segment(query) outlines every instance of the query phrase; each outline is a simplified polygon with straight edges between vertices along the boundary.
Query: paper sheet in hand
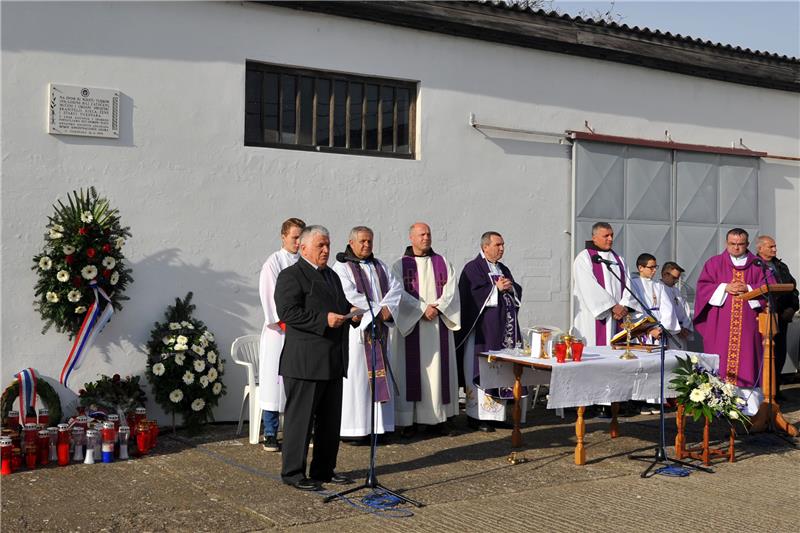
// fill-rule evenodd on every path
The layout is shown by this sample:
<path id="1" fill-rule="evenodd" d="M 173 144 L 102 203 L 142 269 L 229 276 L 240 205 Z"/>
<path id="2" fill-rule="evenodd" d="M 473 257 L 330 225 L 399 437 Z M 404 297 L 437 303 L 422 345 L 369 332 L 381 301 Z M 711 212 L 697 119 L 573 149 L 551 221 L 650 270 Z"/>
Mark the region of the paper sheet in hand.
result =
<path id="1" fill-rule="evenodd" d="M 366 310 L 359 308 L 343 316 L 343 319 L 348 320 L 352 318 L 361 316 L 365 314 Z"/>

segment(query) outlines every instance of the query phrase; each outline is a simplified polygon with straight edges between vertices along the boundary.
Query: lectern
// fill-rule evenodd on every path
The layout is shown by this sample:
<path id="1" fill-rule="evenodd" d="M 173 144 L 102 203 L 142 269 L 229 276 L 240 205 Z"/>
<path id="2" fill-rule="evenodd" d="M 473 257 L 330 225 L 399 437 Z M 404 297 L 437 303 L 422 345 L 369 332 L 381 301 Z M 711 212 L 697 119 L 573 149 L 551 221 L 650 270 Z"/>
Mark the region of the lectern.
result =
<path id="1" fill-rule="evenodd" d="M 775 400 L 775 390 L 776 386 L 774 362 L 774 345 L 772 337 L 777 331 L 777 316 L 772 311 L 768 302 L 766 309 L 758 315 L 759 330 L 763 339 L 763 355 L 762 388 L 765 398 L 759 407 L 758 411 L 751 419 L 751 432 L 762 432 L 770 428 L 770 421 L 773 429 L 787 434 L 793 437 L 798 435 L 798 429 L 783 418 L 779 405 Z M 782 294 L 794 290 L 794 285 L 790 283 L 780 284 L 764 285 L 738 297 L 744 300 L 752 300 L 767 295 Z"/>

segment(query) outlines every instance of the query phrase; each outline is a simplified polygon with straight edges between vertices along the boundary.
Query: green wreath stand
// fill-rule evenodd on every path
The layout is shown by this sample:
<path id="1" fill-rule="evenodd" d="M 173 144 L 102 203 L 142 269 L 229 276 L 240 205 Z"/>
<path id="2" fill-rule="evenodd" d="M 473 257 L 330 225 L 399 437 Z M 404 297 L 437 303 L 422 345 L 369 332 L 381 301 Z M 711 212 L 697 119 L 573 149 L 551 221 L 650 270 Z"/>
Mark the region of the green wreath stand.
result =
<path id="1" fill-rule="evenodd" d="M 49 412 L 49 422 L 51 426 L 57 425 L 62 420 L 62 410 L 59 396 L 52 386 L 41 378 L 37 380 L 36 391 L 40 399 Z M 10 410 L 14 409 L 14 404 L 19 395 L 19 383 L 16 379 L 12 384 L 5 389 L 0 400 L 0 409 L 2 409 L 2 415 L 5 416 Z"/>

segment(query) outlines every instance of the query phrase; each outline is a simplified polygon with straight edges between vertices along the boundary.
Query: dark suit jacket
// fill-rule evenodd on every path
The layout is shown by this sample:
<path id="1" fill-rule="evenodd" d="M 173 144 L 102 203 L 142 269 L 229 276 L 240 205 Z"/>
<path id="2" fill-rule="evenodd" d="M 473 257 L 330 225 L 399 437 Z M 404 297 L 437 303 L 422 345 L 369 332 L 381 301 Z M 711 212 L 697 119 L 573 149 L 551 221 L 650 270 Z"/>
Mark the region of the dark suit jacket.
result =
<path id="1" fill-rule="evenodd" d="M 330 312 L 347 314 L 351 307 L 345 296 L 338 275 L 331 270 L 331 278 L 336 286 L 334 291 L 321 273 L 301 257 L 295 264 L 281 271 L 277 279 L 274 297 L 279 318 L 286 324 L 286 335 L 279 365 L 279 375 L 292 378 L 311 380 L 328 380 L 340 377 L 346 377 L 348 364 L 348 323 L 339 328 L 328 328 L 326 315 Z"/>

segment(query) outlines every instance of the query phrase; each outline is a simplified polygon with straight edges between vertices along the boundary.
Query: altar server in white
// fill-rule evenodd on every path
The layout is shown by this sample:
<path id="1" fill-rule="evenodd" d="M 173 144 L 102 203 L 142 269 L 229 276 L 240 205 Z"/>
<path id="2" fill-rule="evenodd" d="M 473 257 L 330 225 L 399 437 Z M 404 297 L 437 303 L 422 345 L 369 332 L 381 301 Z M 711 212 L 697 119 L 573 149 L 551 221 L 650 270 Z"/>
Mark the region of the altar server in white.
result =
<path id="1" fill-rule="evenodd" d="M 628 314 L 629 310 L 637 310 L 638 306 L 624 287 L 630 286 L 630 278 L 623 258 L 612 249 L 614 234 L 612 227 L 606 222 L 597 222 L 592 227 L 592 239 L 586 242 L 586 248 L 577 255 L 573 264 L 573 293 L 575 300 L 573 327 L 586 341 L 587 345 L 608 345 L 610 340 L 620 329 L 619 322 Z M 616 276 L 622 278 L 622 283 L 608 271 L 607 264 Z"/>
<path id="2" fill-rule="evenodd" d="M 392 333 L 392 368 L 400 391 L 396 402 L 396 425 L 404 427 L 403 436 L 414 434 L 414 424 L 434 425 L 439 432 L 451 435 L 456 433 L 448 419 L 459 413 L 457 362 L 453 332 L 461 328 L 459 293 L 454 269 L 446 259 L 432 250 L 431 228 L 425 223 L 416 223 L 411 226 L 409 236 L 411 244 L 406 250 L 404 256 L 393 265 L 392 273 L 404 286 L 398 312 L 394 315 L 395 327 Z"/>
<path id="3" fill-rule="evenodd" d="M 263 448 L 268 451 L 279 451 L 280 447 L 277 438 L 279 423 L 279 413 L 283 411 L 285 403 L 284 387 L 278 375 L 279 361 L 284 342 L 285 333 L 277 314 L 274 298 L 275 285 L 280 271 L 296 263 L 299 257 L 299 237 L 306 224 L 298 218 L 290 218 L 283 222 L 281 229 L 281 249 L 271 254 L 263 265 L 260 273 L 259 288 L 260 298 L 265 318 L 260 339 L 259 354 L 259 402 L 263 413 L 262 420 L 264 439 Z"/>
<path id="4" fill-rule="evenodd" d="M 668 261 L 662 266 L 661 275 L 661 280 L 665 286 L 667 295 L 672 301 L 674 310 L 680 326 L 680 332 L 668 341 L 668 348 L 688 350 L 688 343 L 691 339 L 693 335 L 692 313 L 687 299 L 682 287 L 678 285 L 684 269 L 674 262 Z"/>
<path id="5" fill-rule="evenodd" d="M 647 253 L 641 253 L 637 259 L 638 276 L 632 278 L 632 287 L 635 293 L 639 298 L 662 324 L 667 331 L 676 335 L 680 330 L 680 326 L 676 312 L 666 286 L 655 277 L 658 266 L 654 255 Z M 648 333 L 648 342 L 658 342 L 661 333 L 659 328 L 653 328 Z M 637 320 L 644 317 L 646 313 L 642 312 L 635 315 Z"/>
<path id="6" fill-rule="evenodd" d="M 389 330 L 394 327 L 392 318 L 399 305 L 402 292 L 402 287 L 387 265 L 372 255 L 374 232 L 366 226 L 356 226 L 351 230 L 347 247 L 344 253 L 337 256 L 337 262 L 332 268 L 340 278 L 345 295 L 351 304 L 366 311 L 357 328 L 351 328 L 349 334 L 349 363 L 347 376 L 343 383 L 342 414 L 340 436 L 346 438 L 363 438 L 371 433 L 371 419 L 370 406 L 372 402 L 372 318 L 369 308 L 370 303 L 376 318 L 375 329 L 378 339 L 375 352 L 376 361 L 375 434 L 381 434 L 394 431 L 394 386 L 389 369 Z"/>

